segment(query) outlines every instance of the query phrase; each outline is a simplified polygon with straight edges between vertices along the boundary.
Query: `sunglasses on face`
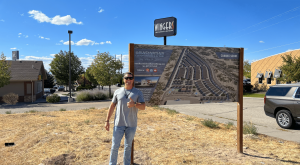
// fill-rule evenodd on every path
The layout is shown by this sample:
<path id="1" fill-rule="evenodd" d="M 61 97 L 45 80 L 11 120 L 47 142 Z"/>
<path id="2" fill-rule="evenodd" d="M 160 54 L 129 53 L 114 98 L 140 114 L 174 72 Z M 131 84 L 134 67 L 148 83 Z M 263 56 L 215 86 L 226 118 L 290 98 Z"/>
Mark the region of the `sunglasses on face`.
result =
<path id="1" fill-rule="evenodd" d="M 129 80 L 127 79 L 132 80 L 133 80 L 133 77 L 124 77 L 124 79 Z"/>

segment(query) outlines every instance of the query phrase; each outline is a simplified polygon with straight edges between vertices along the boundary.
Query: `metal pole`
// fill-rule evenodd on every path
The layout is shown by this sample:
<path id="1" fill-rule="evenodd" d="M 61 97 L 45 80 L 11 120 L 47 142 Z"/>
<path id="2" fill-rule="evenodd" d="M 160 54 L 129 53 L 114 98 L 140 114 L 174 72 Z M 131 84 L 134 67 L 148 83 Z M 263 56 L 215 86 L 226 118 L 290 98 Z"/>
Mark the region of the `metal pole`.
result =
<path id="1" fill-rule="evenodd" d="M 70 98 L 72 98 L 71 93 L 71 37 L 72 31 L 70 30 L 68 30 L 69 36 L 69 84 Z M 70 103 L 70 100 L 69 101 Z"/>
<path id="2" fill-rule="evenodd" d="M 164 36 L 164 45 L 166 45 L 166 36 Z"/>
<path id="3" fill-rule="evenodd" d="M 122 53 L 121 55 L 121 66 L 122 64 Z M 121 74 L 122 76 L 122 71 L 123 67 L 121 67 Z M 120 84 L 122 85 L 122 78 Z"/>

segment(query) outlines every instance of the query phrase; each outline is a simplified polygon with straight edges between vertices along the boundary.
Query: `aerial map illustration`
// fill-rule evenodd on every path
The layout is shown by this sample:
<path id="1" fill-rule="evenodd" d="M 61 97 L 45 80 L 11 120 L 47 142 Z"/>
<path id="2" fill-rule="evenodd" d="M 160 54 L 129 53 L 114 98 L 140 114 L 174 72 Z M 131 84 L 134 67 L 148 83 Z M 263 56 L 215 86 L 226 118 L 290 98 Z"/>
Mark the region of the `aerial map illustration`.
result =
<path id="1" fill-rule="evenodd" d="M 145 100 L 151 104 L 161 105 L 180 104 L 198 104 L 224 102 L 238 102 L 238 96 L 239 52 L 240 48 L 214 47 L 173 46 L 159 45 L 146 45 L 134 44 L 134 61 L 135 87 L 139 89 L 143 92 Z"/>

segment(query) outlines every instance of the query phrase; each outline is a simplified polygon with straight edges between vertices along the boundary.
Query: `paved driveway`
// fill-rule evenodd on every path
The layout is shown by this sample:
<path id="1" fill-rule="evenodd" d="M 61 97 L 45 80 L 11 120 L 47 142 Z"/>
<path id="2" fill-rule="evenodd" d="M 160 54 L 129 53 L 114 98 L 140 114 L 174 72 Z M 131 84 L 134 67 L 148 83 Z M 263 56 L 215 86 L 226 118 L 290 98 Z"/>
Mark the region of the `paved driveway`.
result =
<path id="1" fill-rule="evenodd" d="M 300 143 L 300 126 L 298 125 L 293 129 L 281 129 L 276 122 L 275 118 L 272 118 L 265 115 L 264 111 L 264 107 L 263 98 L 246 98 L 246 96 L 243 100 L 243 119 L 245 123 L 251 121 L 258 129 L 258 133 L 265 134 L 271 136 L 280 138 L 286 140 L 294 141 Z M 218 103 L 196 104 L 192 104 L 170 105 L 163 105 L 159 106 L 168 108 L 173 109 L 181 113 L 186 114 L 200 118 L 207 119 L 211 119 L 218 122 L 225 123 L 229 121 L 233 122 L 236 126 L 237 114 L 237 102 L 232 102 L 230 103 Z"/>

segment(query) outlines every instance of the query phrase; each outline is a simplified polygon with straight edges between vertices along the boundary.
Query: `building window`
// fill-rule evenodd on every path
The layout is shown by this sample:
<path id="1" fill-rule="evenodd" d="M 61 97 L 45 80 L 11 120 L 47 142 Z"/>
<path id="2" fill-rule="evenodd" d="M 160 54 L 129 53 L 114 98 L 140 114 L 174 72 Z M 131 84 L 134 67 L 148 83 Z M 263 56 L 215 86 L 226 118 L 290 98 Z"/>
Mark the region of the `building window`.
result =
<path id="1" fill-rule="evenodd" d="M 271 84 L 271 78 L 267 78 L 267 84 Z"/>
<path id="2" fill-rule="evenodd" d="M 259 78 L 259 79 L 258 83 L 261 84 L 262 84 L 262 78 Z"/>

